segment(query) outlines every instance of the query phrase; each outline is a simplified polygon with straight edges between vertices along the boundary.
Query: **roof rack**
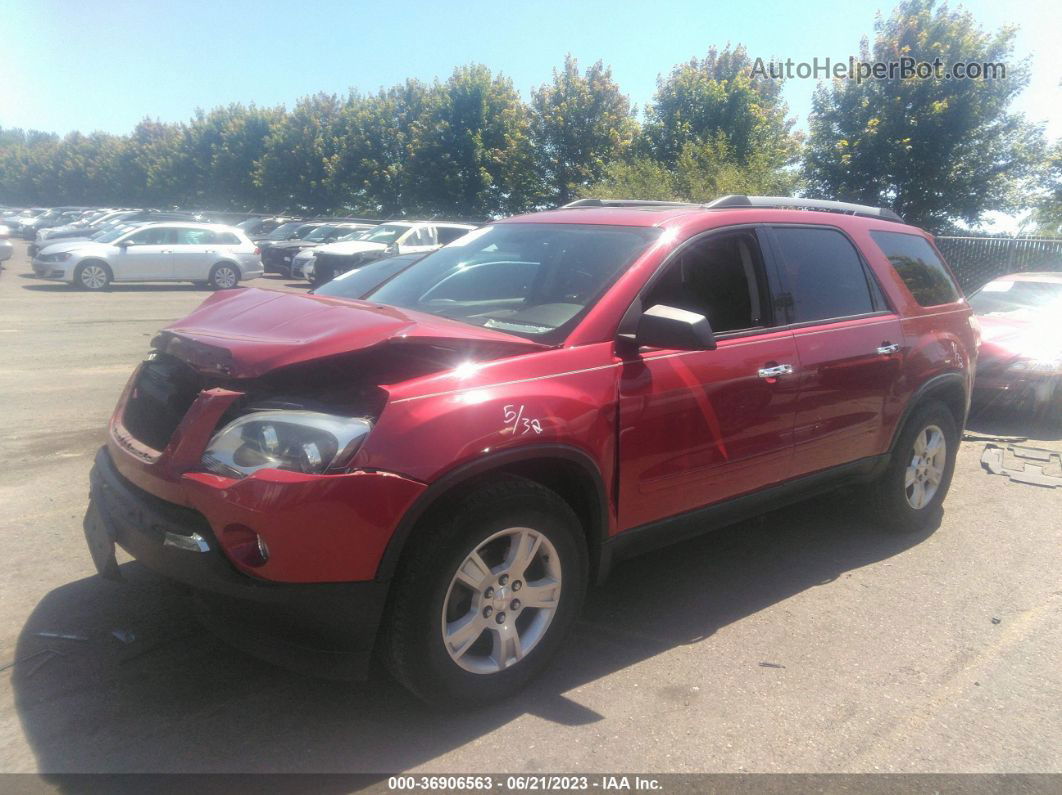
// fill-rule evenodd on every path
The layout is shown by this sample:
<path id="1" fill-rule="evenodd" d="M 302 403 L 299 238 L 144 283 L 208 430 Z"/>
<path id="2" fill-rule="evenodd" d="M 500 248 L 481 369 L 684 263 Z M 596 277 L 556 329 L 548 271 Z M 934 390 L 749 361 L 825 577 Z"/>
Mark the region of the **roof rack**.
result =
<path id="1" fill-rule="evenodd" d="M 685 202 L 650 200 L 585 198 L 576 200 L 562 206 L 557 209 L 568 209 L 614 207 L 618 208 L 627 207 L 631 208 L 644 207 L 688 207 L 697 205 Z"/>
<path id="2" fill-rule="evenodd" d="M 904 219 L 893 210 L 852 203 L 817 199 L 786 197 L 733 195 L 726 195 L 703 206 L 714 209 L 759 208 L 790 208 L 832 211 L 896 222 L 904 223 Z"/>

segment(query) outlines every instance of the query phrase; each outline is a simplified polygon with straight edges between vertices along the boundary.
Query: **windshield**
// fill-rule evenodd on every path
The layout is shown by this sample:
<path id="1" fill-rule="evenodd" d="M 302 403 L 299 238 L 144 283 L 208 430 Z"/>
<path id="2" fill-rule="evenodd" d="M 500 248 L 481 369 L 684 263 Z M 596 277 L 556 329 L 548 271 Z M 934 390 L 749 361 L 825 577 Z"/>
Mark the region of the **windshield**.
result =
<path id="1" fill-rule="evenodd" d="M 591 225 L 515 223 L 484 227 L 425 257 L 369 295 L 371 301 L 426 312 L 547 342 L 559 341 L 617 277 L 659 236 L 660 230 L 652 228 Z"/>
<path id="2" fill-rule="evenodd" d="M 268 240 L 285 240 L 294 235 L 299 228 L 305 225 L 303 222 L 290 222 L 282 224 L 274 229 L 267 237 Z"/>
<path id="3" fill-rule="evenodd" d="M 366 242 L 378 243 L 386 245 L 389 245 L 410 229 L 408 225 L 383 224 L 372 229 L 360 239 Z"/>
<path id="4" fill-rule="evenodd" d="M 359 240 L 365 240 L 371 230 L 359 229 L 353 229 L 342 235 L 337 238 L 337 242 Z"/>
<path id="5" fill-rule="evenodd" d="M 333 236 L 338 227 L 330 225 L 322 225 L 314 229 L 307 235 L 303 239 L 308 241 L 319 242 Z"/>
<path id="6" fill-rule="evenodd" d="M 346 298 L 359 299 L 368 294 L 396 274 L 406 269 L 413 263 L 424 257 L 424 253 L 418 253 L 379 260 L 359 268 L 345 272 L 313 291 L 315 294 Z"/>
<path id="7" fill-rule="evenodd" d="M 96 242 L 108 243 L 115 240 L 129 230 L 132 227 L 120 226 L 100 233 L 92 237 Z"/>
<path id="8" fill-rule="evenodd" d="M 1027 281 L 995 280 L 983 286 L 967 300 L 977 315 L 1004 315 L 1016 319 L 1037 317 L 1044 314 L 1062 311 L 1062 283 Z"/>

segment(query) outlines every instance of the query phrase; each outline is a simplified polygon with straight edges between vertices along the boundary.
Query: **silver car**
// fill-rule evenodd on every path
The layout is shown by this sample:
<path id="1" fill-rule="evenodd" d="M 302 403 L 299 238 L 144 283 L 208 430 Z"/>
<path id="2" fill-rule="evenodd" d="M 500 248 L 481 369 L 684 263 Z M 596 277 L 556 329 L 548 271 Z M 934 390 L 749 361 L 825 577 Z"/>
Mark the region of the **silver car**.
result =
<path id="1" fill-rule="evenodd" d="M 11 258 L 13 254 L 13 245 L 10 239 L 11 229 L 6 225 L 0 223 L 0 267 L 4 261 Z"/>
<path id="2" fill-rule="evenodd" d="M 239 281 L 259 277 L 263 273 L 258 250 L 242 230 L 230 226 L 185 222 L 145 224 L 132 229 L 118 228 L 92 241 L 58 241 L 41 249 L 32 260 L 34 273 L 40 278 L 66 282 L 90 290 L 103 290 L 112 282 L 185 281 L 207 285 L 214 289 L 234 288 Z"/>

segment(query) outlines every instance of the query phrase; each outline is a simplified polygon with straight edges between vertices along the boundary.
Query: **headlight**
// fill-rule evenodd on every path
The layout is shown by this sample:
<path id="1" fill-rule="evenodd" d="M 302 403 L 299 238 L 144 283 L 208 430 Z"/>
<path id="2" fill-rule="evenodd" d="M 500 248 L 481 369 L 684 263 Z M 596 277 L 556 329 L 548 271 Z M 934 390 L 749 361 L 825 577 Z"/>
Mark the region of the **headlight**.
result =
<path id="1" fill-rule="evenodd" d="M 371 429 L 372 421 L 361 418 L 352 418 L 302 410 L 268 410 L 255 412 L 239 418 L 225 426 L 213 437 L 200 462 L 208 470 L 225 476 L 241 478 L 263 469 L 270 468 L 313 474 L 322 474 L 342 471 Z"/>
<path id="2" fill-rule="evenodd" d="M 68 252 L 61 252 L 59 253 L 41 256 L 41 260 L 45 262 L 52 262 L 56 263 L 68 260 L 72 255 Z"/>
<path id="3" fill-rule="evenodd" d="M 1025 358 L 1016 360 L 1008 366 L 1008 370 L 1021 373 L 1044 375 L 1062 375 L 1062 357 L 1055 357 L 1053 358 Z"/>

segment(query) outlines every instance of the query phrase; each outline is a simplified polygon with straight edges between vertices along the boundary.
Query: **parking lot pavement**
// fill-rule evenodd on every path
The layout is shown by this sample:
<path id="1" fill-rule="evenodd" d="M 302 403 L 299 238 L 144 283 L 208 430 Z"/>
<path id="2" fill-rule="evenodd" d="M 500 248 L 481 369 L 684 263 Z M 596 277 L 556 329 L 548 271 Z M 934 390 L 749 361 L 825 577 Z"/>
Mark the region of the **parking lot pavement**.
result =
<path id="1" fill-rule="evenodd" d="M 518 698 L 485 710 L 455 714 L 429 712 L 380 673 L 364 684 L 332 683 L 291 674 L 234 651 L 198 627 L 182 595 L 133 563 L 124 564 L 125 585 L 96 577 L 80 531 L 90 464 L 120 389 L 157 329 L 195 307 L 206 294 L 189 286 L 128 286 L 93 295 L 28 278 L 23 244 L 0 278 L 0 447 L 4 476 L 0 483 L 0 665 L 22 660 L 0 673 L 0 771 L 293 771 L 584 772 L 801 771 L 1062 772 L 1062 668 L 1062 490 L 1023 485 L 984 472 L 978 462 L 984 443 L 964 443 L 942 525 L 923 536 L 895 535 L 879 530 L 854 492 L 826 497 L 622 564 L 604 586 L 594 591 L 575 635 L 553 667 Z M 1062 430 L 999 415 L 975 417 L 971 430 L 987 435 L 1020 432 L 1039 446 L 1062 450 Z"/>

